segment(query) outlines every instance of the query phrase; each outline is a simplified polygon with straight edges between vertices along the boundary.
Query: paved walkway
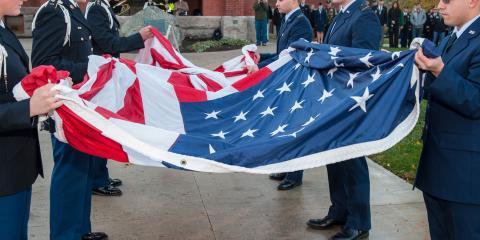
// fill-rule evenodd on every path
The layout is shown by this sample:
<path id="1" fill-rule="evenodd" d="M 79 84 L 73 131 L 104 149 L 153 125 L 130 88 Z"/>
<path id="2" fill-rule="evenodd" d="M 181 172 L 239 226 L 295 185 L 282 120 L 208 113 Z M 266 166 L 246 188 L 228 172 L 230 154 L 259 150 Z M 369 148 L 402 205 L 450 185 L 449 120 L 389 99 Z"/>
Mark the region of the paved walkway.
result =
<path id="1" fill-rule="evenodd" d="M 123 165 L 113 162 L 109 164 L 111 175 L 122 179 L 124 184 L 121 188 L 125 194 L 121 197 L 93 197 L 92 219 L 94 230 L 107 232 L 112 240 L 150 240 L 193 239 L 197 240 L 260 239 L 283 239 L 287 240 L 310 239 L 328 239 L 337 229 L 325 232 L 307 229 L 305 223 L 310 218 L 324 216 L 330 204 L 326 171 L 325 167 L 305 171 L 304 185 L 291 191 L 281 192 L 275 190 L 277 183 L 262 175 L 236 174 L 217 174 L 186 172 L 158 168 Z M 429 239 L 425 209 L 420 192 L 411 190 L 412 186 L 371 161 L 369 162 L 371 182 L 371 196 L 373 228 L 370 239 L 407 239 L 412 240 Z M 47 240 L 49 231 L 49 194 L 50 176 L 53 164 L 50 141 L 48 135 L 42 131 L 40 137 L 46 175 L 44 179 L 38 179 L 33 188 L 32 207 L 29 232 L 31 240 Z M 196 64 L 211 68 L 232 57 L 238 55 L 239 51 L 196 54 L 185 54 L 186 57 Z M 31 47 L 31 39 L 21 39 L 28 52 Z M 273 51 L 275 47 L 271 45 L 260 49 L 264 51 Z"/>

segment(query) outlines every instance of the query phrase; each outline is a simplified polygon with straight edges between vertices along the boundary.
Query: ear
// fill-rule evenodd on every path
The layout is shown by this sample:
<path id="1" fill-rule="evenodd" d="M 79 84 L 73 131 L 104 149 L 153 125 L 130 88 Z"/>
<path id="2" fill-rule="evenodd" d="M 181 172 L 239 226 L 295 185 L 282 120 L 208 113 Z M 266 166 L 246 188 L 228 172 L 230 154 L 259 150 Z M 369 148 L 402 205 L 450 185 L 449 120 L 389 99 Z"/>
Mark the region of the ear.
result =
<path id="1" fill-rule="evenodd" d="M 480 0 L 469 0 L 469 7 L 475 9 L 480 10 Z"/>

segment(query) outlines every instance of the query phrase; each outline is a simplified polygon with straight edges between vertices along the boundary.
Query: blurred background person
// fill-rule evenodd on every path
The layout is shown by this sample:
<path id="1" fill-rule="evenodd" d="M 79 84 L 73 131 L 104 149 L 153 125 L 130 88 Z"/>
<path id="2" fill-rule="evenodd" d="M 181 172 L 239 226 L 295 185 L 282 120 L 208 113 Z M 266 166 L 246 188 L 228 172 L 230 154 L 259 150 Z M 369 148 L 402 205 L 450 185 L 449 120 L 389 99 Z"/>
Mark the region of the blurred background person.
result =
<path id="1" fill-rule="evenodd" d="M 401 10 L 397 1 L 394 1 L 392 5 L 388 12 L 388 17 L 389 39 L 389 44 L 390 48 L 398 48 L 399 37 L 400 29 L 403 25 L 403 13 Z"/>
<path id="2" fill-rule="evenodd" d="M 325 28 L 327 24 L 327 14 L 326 10 L 323 6 L 322 2 L 320 1 L 319 1 L 316 9 L 312 12 L 312 16 L 314 25 L 314 28 L 316 32 L 316 41 L 320 43 L 324 42 L 323 41 Z"/>

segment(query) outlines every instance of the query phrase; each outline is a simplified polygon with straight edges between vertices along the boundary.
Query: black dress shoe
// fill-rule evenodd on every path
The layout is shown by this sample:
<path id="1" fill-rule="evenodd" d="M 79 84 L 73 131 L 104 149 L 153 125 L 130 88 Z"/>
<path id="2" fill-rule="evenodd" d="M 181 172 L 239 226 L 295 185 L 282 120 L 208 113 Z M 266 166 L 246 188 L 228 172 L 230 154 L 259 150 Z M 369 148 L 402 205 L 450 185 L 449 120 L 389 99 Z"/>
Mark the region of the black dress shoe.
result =
<path id="1" fill-rule="evenodd" d="M 273 173 L 275 174 L 270 174 L 269 177 L 270 179 L 280 181 L 284 180 L 285 176 L 286 178 L 286 173 Z"/>
<path id="2" fill-rule="evenodd" d="M 331 236 L 330 240 L 355 240 L 368 239 L 369 235 L 369 231 L 358 230 L 358 229 L 343 228 L 343 229 L 332 237 Z"/>
<path id="3" fill-rule="evenodd" d="M 285 190 L 289 190 L 301 185 L 302 185 L 302 182 L 293 181 L 288 179 L 284 179 L 277 187 L 277 190 L 281 190 L 279 191 Z"/>
<path id="4" fill-rule="evenodd" d="M 119 179 L 114 179 L 110 178 L 109 177 L 108 182 L 107 184 L 113 187 L 117 187 L 122 185 L 122 181 Z"/>
<path id="5" fill-rule="evenodd" d="M 102 232 L 94 232 L 87 234 L 82 237 L 82 240 L 106 240 L 108 239 L 108 235 Z"/>
<path id="6" fill-rule="evenodd" d="M 122 195 L 122 191 L 119 189 L 110 185 L 105 185 L 107 186 L 92 189 L 92 193 L 93 195 L 106 196 L 120 196 Z"/>
<path id="7" fill-rule="evenodd" d="M 336 220 L 327 216 L 321 219 L 312 219 L 308 220 L 307 224 L 310 228 L 320 230 L 324 230 L 332 228 L 332 227 L 337 225 L 341 225 L 345 224 L 345 222 Z"/>

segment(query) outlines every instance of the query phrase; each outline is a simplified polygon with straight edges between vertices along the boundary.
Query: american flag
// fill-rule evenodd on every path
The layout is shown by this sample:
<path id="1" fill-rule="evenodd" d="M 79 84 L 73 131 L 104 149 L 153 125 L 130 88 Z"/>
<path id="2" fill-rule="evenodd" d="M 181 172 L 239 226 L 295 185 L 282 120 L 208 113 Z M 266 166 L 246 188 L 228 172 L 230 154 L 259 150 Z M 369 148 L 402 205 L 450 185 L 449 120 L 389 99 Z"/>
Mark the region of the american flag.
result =
<path id="1" fill-rule="evenodd" d="M 397 143 L 413 129 L 419 117 L 419 73 L 414 63 L 414 51 L 391 52 L 367 50 L 320 44 L 299 40 L 281 54 L 280 59 L 251 75 L 241 78 L 214 90 L 202 89 L 178 80 L 185 74 L 190 75 L 177 69 L 166 69 L 151 63 L 146 64 L 126 60 L 95 56 L 90 57 L 88 79 L 80 85 L 70 89 L 63 80 L 58 87 L 66 104 L 53 113 L 57 130 L 55 137 L 86 153 L 118 161 L 151 166 L 159 166 L 209 172 L 234 172 L 267 173 L 281 172 L 312 168 L 384 151 Z M 17 98 L 28 97 L 27 91 L 19 84 L 16 89 Z"/>

